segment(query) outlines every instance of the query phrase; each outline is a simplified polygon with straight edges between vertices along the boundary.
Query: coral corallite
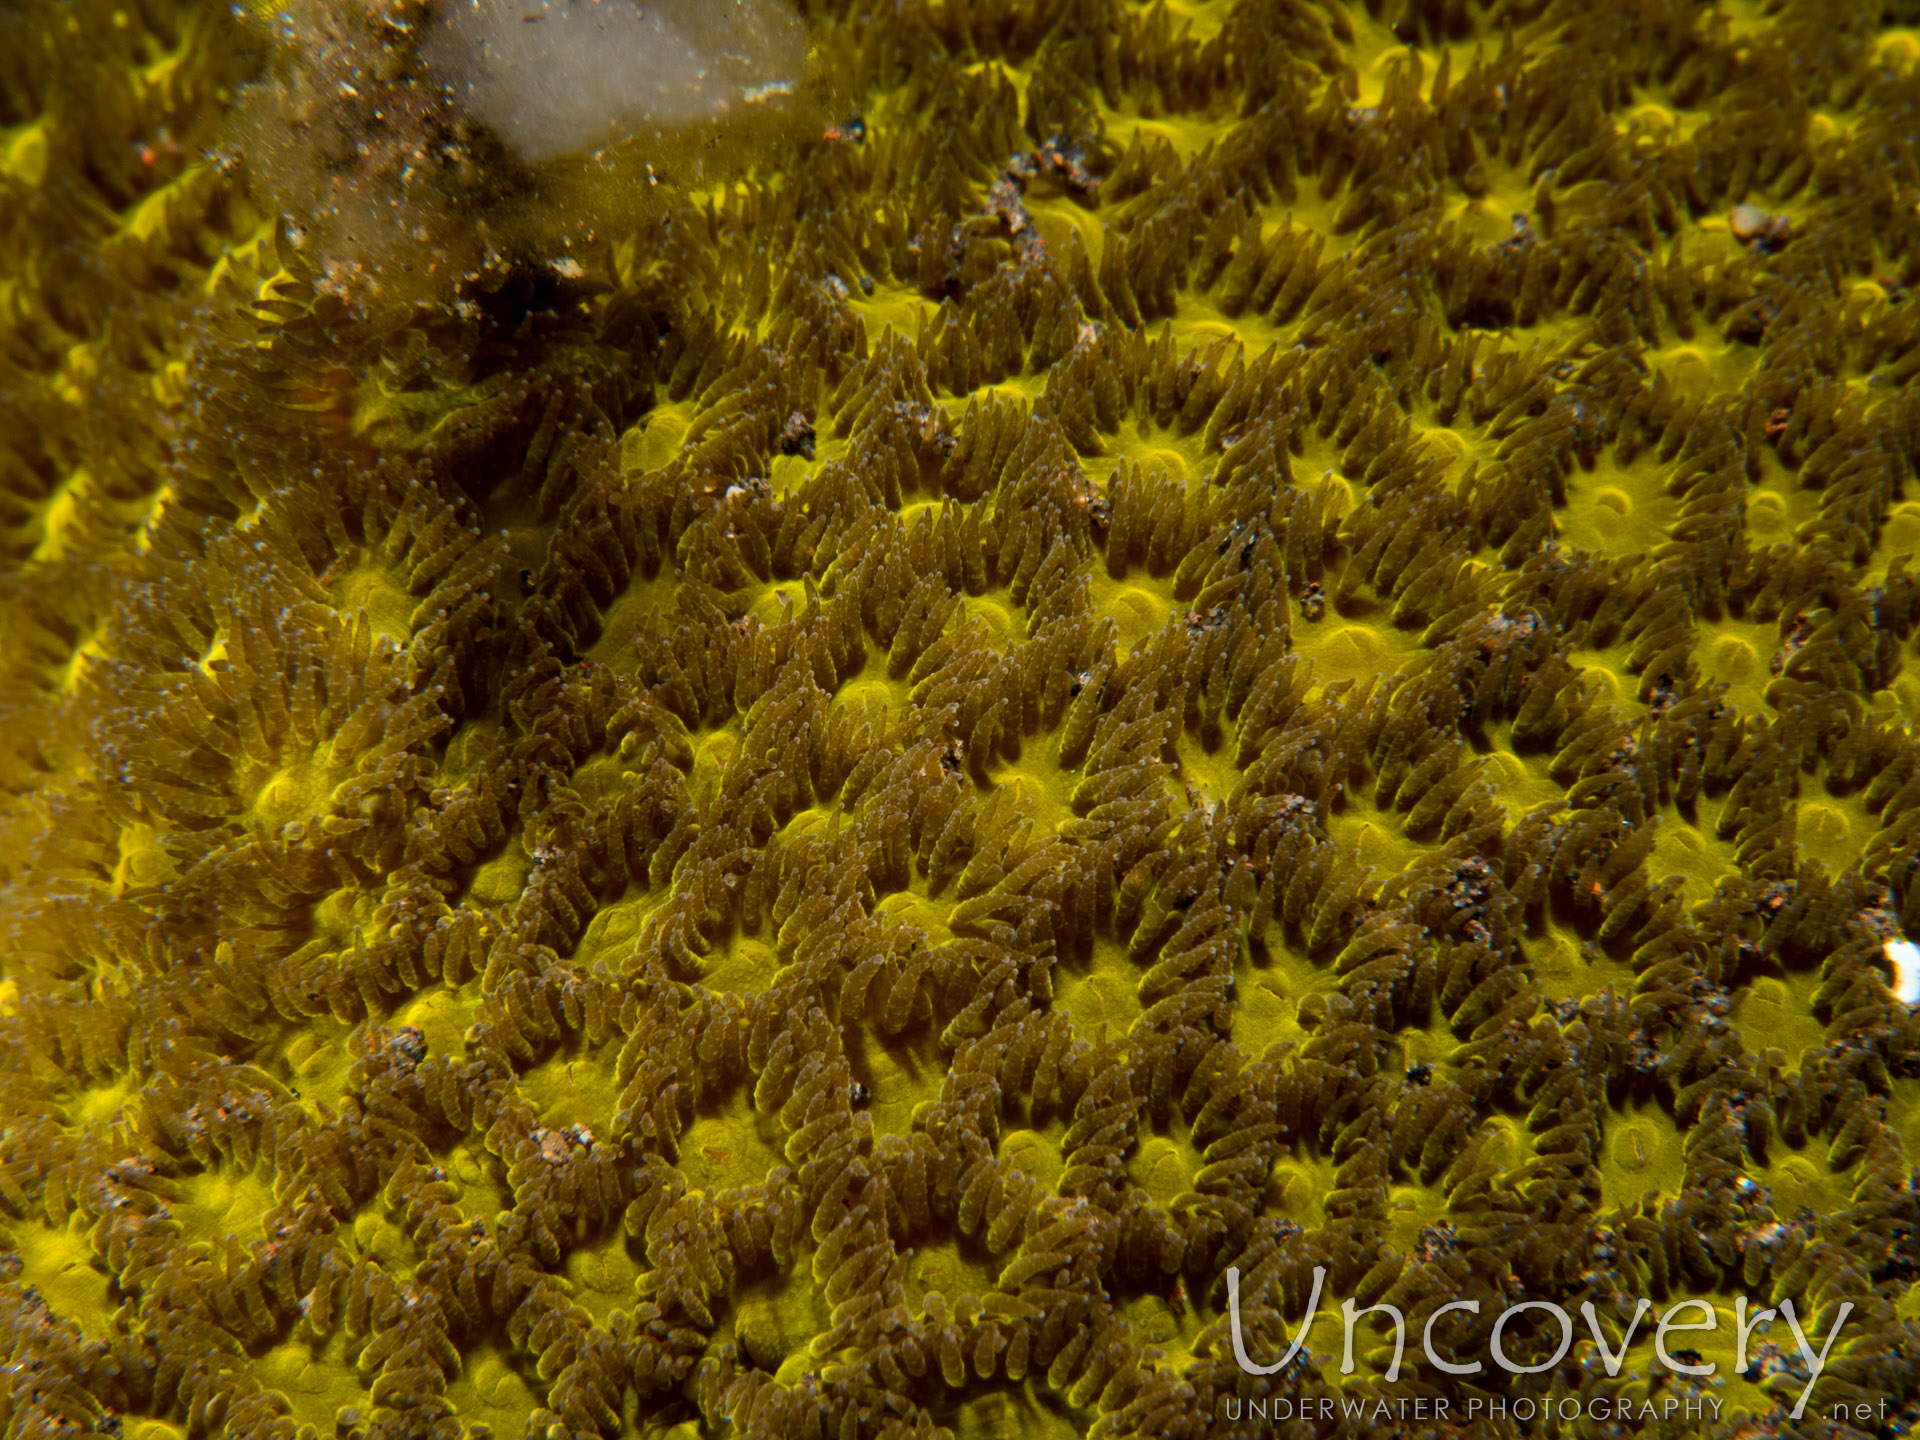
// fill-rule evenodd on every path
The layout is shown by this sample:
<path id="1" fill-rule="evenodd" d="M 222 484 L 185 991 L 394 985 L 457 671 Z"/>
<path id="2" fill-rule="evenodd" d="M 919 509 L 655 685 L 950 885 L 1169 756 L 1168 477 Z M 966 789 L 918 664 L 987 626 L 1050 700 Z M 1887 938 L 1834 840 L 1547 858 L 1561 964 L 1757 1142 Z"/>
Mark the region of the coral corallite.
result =
<path id="1" fill-rule="evenodd" d="M 1900 1435 L 1920 1420 L 1920 1023 L 1909 995 L 1920 898 L 1920 578 L 1920 40 L 1876 0 L 904 0 L 800 6 L 826 121 L 756 131 L 750 165 L 673 172 L 618 224 L 522 164 L 500 244 L 448 238 L 510 145 L 403 64 L 433 5 L 367 0 L 392 67 L 329 51 L 285 84 L 314 114 L 254 147 L 317 191 L 287 220 L 230 130 L 270 66 L 246 18 L 211 0 L 14 0 L 0 12 L 0 1422 L 6 1440 L 1044 1437 L 1325 1436 L 1251 1402 L 1426 1400 L 1383 1434 Z M 1623 1366 L 1537 1308 L 1510 1317 L 1499 1343 L 1532 1373 L 1454 1375 L 1419 1353 L 1431 1316 L 1436 1353 L 1484 1362 L 1503 1309 L 1540 1300 L 1596 1314 Z M 1781 1325 L 1735 1352 L 1740 1303 L 1795 1307 L 1816 1348 L 1852 1308 L 1796 1422 L 1809 1371 Z M 1327 1310 L 1285 1374 L 1247 1374 L 1227 1337 L 1228 1269 L 1254 1360 L 1282 1355 L 1323 1268 Z M 1619 1421 L 1466 1418 L 1492 1394 L 1641 1407 Z M 1660 1342 L 1713 1376 L 1662 1366 L 1634 1300 L 1720 1325 Z M 1398 1306 L 1410 1348 L 1396 1375 L 1385 1314 L 1365 1318 L 1343 1374 L 1338 1301 Z M 408 283 L 385 284 L 379 254 L 421 232 Z M 425 164 L 440 200 L 379 191 Z"/>

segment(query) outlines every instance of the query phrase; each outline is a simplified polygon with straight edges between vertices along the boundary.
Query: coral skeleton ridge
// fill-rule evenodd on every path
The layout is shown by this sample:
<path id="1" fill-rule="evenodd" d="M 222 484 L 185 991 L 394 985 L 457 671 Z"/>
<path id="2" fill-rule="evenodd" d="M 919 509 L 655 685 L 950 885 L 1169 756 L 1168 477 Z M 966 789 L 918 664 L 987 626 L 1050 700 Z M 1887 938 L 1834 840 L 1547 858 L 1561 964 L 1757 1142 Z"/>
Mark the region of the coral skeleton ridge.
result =
<path id="1" fill-rule="evenodd" d="M 1920 1424 L 1920 678 L 1920 16 L 1881 0 L 933 0 L 635 4 L 632 0 L 15 0 L 0 15 L 0 1425 L 5 1440 L 462 1440 L 1322 1436 L 1321 1401 L 1398 1406 L 1387 1433 L 1898 1437 Z M 1521 1376 L 1455 1375 L 1419 1355 L 1427 1323 L 1440 1355 L 1484 1359 L 1501 1314 L 1527 1301 L 1591 1307 L 1622 1365 L 1536 1307 L 1503 1322 Z M 1231 1269 L 1250 1360 L 1282 1359 L 1323 1270 L 1329 1316 L 1279 1374 L 1249 1374 L 1228 1331 Z M 1662 1365 L 1635 1301 L 1720 1326 L 1678 1337 L 1712 1376 Z M 1781 1321 L 1737 1350 L 1736 1315 L 1789 1302 L 1816 1348 L 1846 1319 L 1816 1378 Z M 1397 1374 L 1383 1312 L 1340 1364 L 1339 1302 L 1399 1308 L 1411 1346 Z M 1493 1396 L 1582 1408 L 1568 1423 L 1466 1416 Z"/>

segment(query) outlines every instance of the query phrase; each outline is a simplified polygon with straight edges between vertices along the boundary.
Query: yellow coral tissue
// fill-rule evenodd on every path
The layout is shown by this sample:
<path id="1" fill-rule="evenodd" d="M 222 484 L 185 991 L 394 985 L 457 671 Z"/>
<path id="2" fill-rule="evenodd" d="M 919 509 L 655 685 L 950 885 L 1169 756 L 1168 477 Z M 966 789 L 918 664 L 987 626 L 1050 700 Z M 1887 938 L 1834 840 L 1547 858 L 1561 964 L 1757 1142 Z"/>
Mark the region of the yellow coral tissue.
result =
<path id="1" fill-rule="evenodd" d="M 1894 0 L 0 0 L 0 1440 L 1605 1440 L 1901 1440 L 1920 1427 L 1920 8 Z"/>

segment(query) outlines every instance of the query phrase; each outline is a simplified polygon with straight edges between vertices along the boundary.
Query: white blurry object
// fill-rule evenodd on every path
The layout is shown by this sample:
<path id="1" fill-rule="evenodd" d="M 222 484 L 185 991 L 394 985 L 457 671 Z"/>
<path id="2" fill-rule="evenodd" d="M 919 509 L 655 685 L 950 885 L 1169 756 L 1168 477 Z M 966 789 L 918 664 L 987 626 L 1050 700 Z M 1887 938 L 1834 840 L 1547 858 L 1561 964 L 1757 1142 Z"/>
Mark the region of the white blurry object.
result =
<path id="1" fill-rule="evenodd" d="M 1894 996 L 1901 1002 L 1908 1005 L 1920 1004 L 1920 946 L 1905 939 L 1887 939 L 1883 945 L 1883 952 L 1893 964 L 1895 973 L 1893 987 Z"/>
<path id="2" fill-rule="evenodd" d="M 464 107 L 530 163 L 597 149 L 639 132 L 673 129 L 717 120 L 738 109 L 793 90 L 807 56 L 804 27 L 782 0 L 444 0 L 434 11 L 422 53 L 438 78 L 453 86 Z"/>

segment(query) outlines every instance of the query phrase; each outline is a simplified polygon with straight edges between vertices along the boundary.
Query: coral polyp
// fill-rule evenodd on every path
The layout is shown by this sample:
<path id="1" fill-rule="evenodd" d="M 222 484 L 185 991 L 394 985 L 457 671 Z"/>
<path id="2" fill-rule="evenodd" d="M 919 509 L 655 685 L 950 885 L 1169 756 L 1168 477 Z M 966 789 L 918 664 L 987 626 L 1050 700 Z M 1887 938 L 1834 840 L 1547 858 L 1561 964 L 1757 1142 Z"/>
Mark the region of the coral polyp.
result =
<path id="1" fill-rule="evenodd" d="M 28 0 L 0 18 L 0 1268 L 0 1428 L 8 1436 L 283 1439 L 1326 1435 L 1337 1417 L 1414 1434 L 1902 1435 L 1920 1419 L 1919 691 L 1913 681 L 1920 536 L 1920 36 L 1874 4 L 1187 0 L 610 7 L 716 63 L 639 75 L 588 44 L 604 15 L 553 4 Z M 1384 1311 L 1339 1334 L 1342 1301 L 1404 1315 L 1405 1364 Z"/>

